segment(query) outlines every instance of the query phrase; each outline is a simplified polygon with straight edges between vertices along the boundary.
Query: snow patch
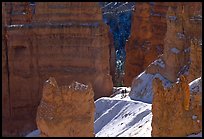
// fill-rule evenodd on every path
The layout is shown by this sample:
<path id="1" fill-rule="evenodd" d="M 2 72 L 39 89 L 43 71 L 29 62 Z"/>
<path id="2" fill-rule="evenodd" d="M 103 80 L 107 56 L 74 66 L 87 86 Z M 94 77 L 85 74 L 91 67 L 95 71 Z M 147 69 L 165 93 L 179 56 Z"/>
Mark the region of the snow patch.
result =
<path id="1" fill-rule="evenodd" d="M 178 54 L 180 51 L 180 50 L 174 47 L 175 48 L 171 48 L 171 52 L 176 53 L 174 54 Z"/>
<path id="2" fill-rule="evenodd" d="M 202 132 L 201 132 L 197 134 L 193 134 L 186 136 L 189 137 L 202 137 Z"/>
<path id="3" fill-rule="evenodd" d="M 192 118 L 193 120 L 197 119 L 197 115 L 193 115 Z"/>
<path id="4" fill-rule="evenodd" d="M 202 80 L 200 76 L 199 78 L 198 78 L 194 80 L 190 83 L 189 82 L 190 89 L 191 94 L 192 93 L 195 92 L 202 93 Z"/>
<path id="5" fill-rule="evenodd" d="M 183 39 L 185 38 L 185 34 L 178 32 L 177 35 L 178 38 Z"/>
<path id="6" fill-rule="evenodd" d="M 176 21 L 175 20 L 178 18 L 175 16 L 168 16 L 168 19 Z"/>
<path id="7" fill-rule="evenodd" d="M 27 135 L 25 136 L 28 137 L 39 137 L 40 135 L 40 130 L 35 130 L 33 131 Z"/>
<path id="8" fill-rule="evenodd" d="M 190 47 L 189 47 L 185 49 L 184 50 L 185 54 L 186 52 L 190 52 Z"/>
<path id="9" fill-rule="evenodd" d="M 154 65 L 158 65 L 163 68 L 165 67 L 165 64 L 161 58 L 158 59 L 153 62 Z"/>

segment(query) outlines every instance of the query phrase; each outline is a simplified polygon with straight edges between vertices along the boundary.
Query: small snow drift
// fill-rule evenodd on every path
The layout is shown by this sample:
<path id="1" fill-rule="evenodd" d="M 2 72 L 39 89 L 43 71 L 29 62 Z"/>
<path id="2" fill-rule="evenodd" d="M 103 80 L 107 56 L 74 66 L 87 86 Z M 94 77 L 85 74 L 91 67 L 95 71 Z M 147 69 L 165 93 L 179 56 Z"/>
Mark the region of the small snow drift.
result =
<path id="1" fill-rule="evenodd" d="M 200 76 L 199 78 L 198 78 L 194 80 L 190 83 L 189 84 L 191 93 L 194 92 L 200 92 L 198 93 L 202 92 L 202 80 Z"/>
<path id="2" fill-rule="evenodd" d="M 95 117 L 94 128 L 96 137 L 119 137 L 124 136 L 128 137 L 147 136 L 151 137 L 151 121 L 152 117 L 151 108 L 151 104 L 149 104 L 137 101 L 132 100 L 113 98 L 103 97 L 95 101 L 96 110 Z"/>
<path id="3" fill-rule="evenodd" d="M 145 72 L 147 71 L 145 71 L 143 72 L 134 79 L 132 84 L 131 91 L 129 95 L 131 99 L 139 101 L 142 101 L 148 103 L 152 103 L 153 92 L 152 89 L 152 82 L 154 78 L 158 78 L 163 81 L 162 82 L 165 88 L 168 87 L 170 87 L 172 85 L 170 81 L 165 78 L 161 75 L 157 73 L 158 74 L 150 74 Z"/>
<path id="4" fill-rule="evenodd" d="M 28 137 L 40 137 L 40 130 L 35 130 L 33 131 L 27 135 L 25 136 Z"/>
<path id="5" fill-rule="evenodd" d="M 201 132 L 197 134 L 192 134 L 186 137 L 202 137 L 202 132 Z"/>

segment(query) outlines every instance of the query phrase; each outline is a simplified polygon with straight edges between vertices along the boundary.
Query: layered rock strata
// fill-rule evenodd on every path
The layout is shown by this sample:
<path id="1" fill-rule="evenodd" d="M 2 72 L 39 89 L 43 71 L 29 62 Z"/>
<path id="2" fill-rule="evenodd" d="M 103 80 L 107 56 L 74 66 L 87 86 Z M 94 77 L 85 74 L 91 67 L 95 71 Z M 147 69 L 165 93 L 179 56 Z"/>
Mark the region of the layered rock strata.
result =
<path id="1" fill-rule="evenodd" d="M 9 93 L 8 99 L 4 99 L 10 101 L 10 117 L 7 123 L 8 127 L 3 129 L 4 136 L 20 135 L 24 135 L 32 130 L 36 129 L 35 119 L 37 108 L 40 102 L 43 83 L 50 76 L 55 77 L 59 84 L 60 85 L 65 85 L 72 82 L 74 80 L 85 84 L 89 82 L 92 84 L 94 92 L 94 100 L 102 96 L 109 96 L 112 92 L 113 83 L 110 74 L 110 47 L 109 29 L 107 25 L 103 23 L 101 11 L 97 3 L 91 2 L 70 2 L 54 3 L 36 2 L 34 11 L 32 14 L 31 22 L 24 22 L 24 20 L 17 20 L 7 23 L 6 29 L 7 31 L 7 60 L 9 75 L 8 79 L 9 83 L 9 91 L 4 93 L 6 97 Z M 5 17 L 11 16 L 8 12 Z M 4 110 L 8 109 L 5 104 Z"/>
<path id="2" fill-rule="evenodd" d="M 94 100 L 94 93 L 91 84 L 87 85 L 82 84 L 77 82 L 72 82 L 71 85 L 59 87 L 55 79 L 51 77 L 44 83 L 42 98 L 39 106 L 38 107 L 36 120 L 37 126 L 41 133 L 41 136 L 48 137 L 94 137 L 94 113 L 95 109 Z"/>
<path id="3" fill-rule="evenodd" d="M 165 137 L 186 136 L 194 133 L 198 133 L 202 131 L 202 91 L 201 87 L 202 87 L 201 83 L 202 81 L 200 77 L 198 84 L 193 83 L 188 85 L 188 80 L 183 76 L 181 76 L 179 82 L 172 85 L 172 87 L 168 88 L 164 88 L 162 82 L 158 78 L 154 79 L 153 84 L 153 96 L 152 115 L 153 113 L 152 122 L 152 136 L 155 137 Z M 199 88 L 197 89 L 194 88 Z"/>

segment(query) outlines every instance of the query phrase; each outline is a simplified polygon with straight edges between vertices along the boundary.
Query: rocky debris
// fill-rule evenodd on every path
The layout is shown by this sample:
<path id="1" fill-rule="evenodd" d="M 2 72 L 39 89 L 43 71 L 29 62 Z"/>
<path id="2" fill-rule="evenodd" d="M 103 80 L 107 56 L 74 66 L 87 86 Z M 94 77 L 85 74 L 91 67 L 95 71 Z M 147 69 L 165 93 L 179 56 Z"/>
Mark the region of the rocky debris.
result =
<path id="1" fill-rule="evenodd" d="M 166 15 L 168 8 L 168 6 L 172 6 L 175 7 L 175 5 L 180 3 L 168 2 L 155 2 L 152 4 L 148 2 L 144 3 L 136 3 L 135 10 L 133 14 L 133 18 L 131 28 L 131 34 L 126 45 L 126 55 L 125 72 L 125 76 L 124 80 L 126 86 L 130 86 L 133 79 L 135 77 L 138 75 L 147 68 L 147 66 L 157 59 L 159 55 L 163 54 L 164 40 L 165 34 L 167 30 Z"/>
<path id="2" fill-rule="evenodd" d="M 35 12 L 32 12 L 31 22 L 24 22 L 24 20 L 16 20 L 6 24 L 7 36 L 6 49 L 7 47 L 7 62 L 9 74 L 7 73 L 9 85 L 8 86 L 9 90 L 3 94 L 5 105 L 3 105 L 3 110 L 6 111 L 10 110 L 10 117 L 7 123 L 11 123 L 12 126 L 3 128 L 4 136 L 15 136 L 24 135 L 36 128 L 35 118 L 37 110 L 42 94 L 42 90 L 43 82 L 51 76 L 56 78 L 60 86 L 72 83 L 73 80 L 86 84 L 89 82 L 92 84 L 94 92 L 94 100 L 102 96 L 110 96 L 112 93 L 113 82 L 110 73 L 110 49 L 109 27 L 103 23 L 102 18 L 101 10 L 97 3 L 93 2 L 78 2 L 80 3 L 72 2 L 55 3 L 37 2 L 35 4 Z M 6 112 L 4 117 L 9 117 L 8 111 Z M 18 9 L 15 4 L 11 3 L 15 9 Z M 13 16 L 7 12 L 6 17 Z M 9 5 L 5 3 L 5 8 L 9 8 Z M 4 84 L 8 84 L 6 80 L 3 80 Z M 10 105 L 8 106 L 6 101 L 10 101 Z"/>
<path id="3" fill-rule="evenodd" d="M 94 100 L 94 93 L 91 84 L 86 85 L 76 82 L 72 82 L 71 85 L 59 87 L 56 81 L 52 76 L 45 83 L 43 89 L 43 93 L 42 98 L 37 110 L 37 115 L 36 120 L 38 129 L 40 130 L 41 136 L 48 137 L 94 137 L 94 113 L 95 109 Z"/>
<path id="4" fill-rule="evenodd" d="M 162 82 L 157 78 L 153 80 L 153 95 L 152 112 L 153 116 L 152 121 L 152 136 L 157 136 L 161 137 L 168 136 L 186 136 L 194 133 L 198 133 L 202 131 L 202 103 L 201 105 L 202 97 L 202 90 L 199 90 L 199 92 L 190 90 L 189 87 L 192 88 L 192 84 L 188 84 L 188 80 L 182 75 L 177 83 L 174 83 L 171 87 L 164 89 Z M 201 84 L 197 84 L 197 86 L 201 86 Z"/>

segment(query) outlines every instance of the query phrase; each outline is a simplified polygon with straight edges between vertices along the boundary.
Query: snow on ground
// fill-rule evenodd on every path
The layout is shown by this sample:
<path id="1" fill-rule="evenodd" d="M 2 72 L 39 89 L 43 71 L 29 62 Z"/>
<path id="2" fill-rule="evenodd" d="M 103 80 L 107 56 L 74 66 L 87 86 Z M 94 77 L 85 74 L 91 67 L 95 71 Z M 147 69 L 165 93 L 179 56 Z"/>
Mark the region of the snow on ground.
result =
<path id="1" fill-rule="evenodd" d="M 194 92 L 202 92 L 202 80 L 200 76 L 199 78 L 198 78 L 194 80 L 190 83 L 189 84 L 191 93 Z"/>
<path id="2" fill-rule="evenodd" d="M 116 97 L 119 97 L 117 96 L 116 96 L 112 98 L 108 97 L 102 97 L 95 101 L 96 110 L 95 117 L 94 128 L 96 137 L 122 137 L 120 136 L 129 137 L 150 137 L 152 128 L 151 127 L 151 121 L 152 117 L 151 108 L 151 104 L 144 103 L 139 101 L 129 100 L 131 99 L 127 97 L 122 99 Z"/>
<path id="3" fill-rule="evenodd" d="M 39 137 L 40 135 L 40 131 L 39 130 L 35 130 L 33 131 L 27 135 L 25 136 L 28 137 Z"/>
<path id="4" fill-rule="evenodd" d="M 124 99 L 129 99 L 129 93 L 131 89 L 130 87 L 113 87 L 113 93 L 110 97 L 118 98 L 121 99 L 126 98 Z"/>
<path id="5" fill-rule="evenodd" d="M 186 137 L 202 137 L 202 132 L 201 132 L 197 134 L 192 134 Z"/>
<path id="6" fill-rule="evenodd" d="M 180 50 L 174 47 L 175 48 L 171 48 L 171 52 L 177 54 L 181 51 Z"/>
<path id="7" fill-rule="evenodd" d="M 152 82 L 154 78 L 159 78 L 162 82 L 164 87 L 167 88 L 165 87 L 169 87 L 173 84 L 172 83 L 161 75 L 159 74 L 158 73 L 153 75 L 153 74 L 146 73 L 146 71 L 144 71 L 133 80 L 132 87 L 129 95 L 131 99 L 144 102 L 148 103 L 152 103 L 153 94 L 152 89 Z"/>
<path id="8" fill-rule="evenodd" d="M 116 137 L 122 137 L 120 136 L 128 137 L 150 137 L 152 128 L 151 127 L 152 115 L 151 108 L 151 104 L 149 104 L 138 101 L 131 100 L 127 94 L 126 96 L 121 98 L 122 93 L 121 95 L 122 90 L 127 89 L 128 91 L 128 88 L 123 88 L 118 91 L 118 94 L 111 98 L 112 97 L 102 97 L 95 101 L 96 110 L 95 115 L 94 130 L 96 138 L 97 137 L 111 137 L 109 136 Z M 26 137 L 39 137 L 40 132 L 39 130 L 35 130 L 27 135 Z"/>

